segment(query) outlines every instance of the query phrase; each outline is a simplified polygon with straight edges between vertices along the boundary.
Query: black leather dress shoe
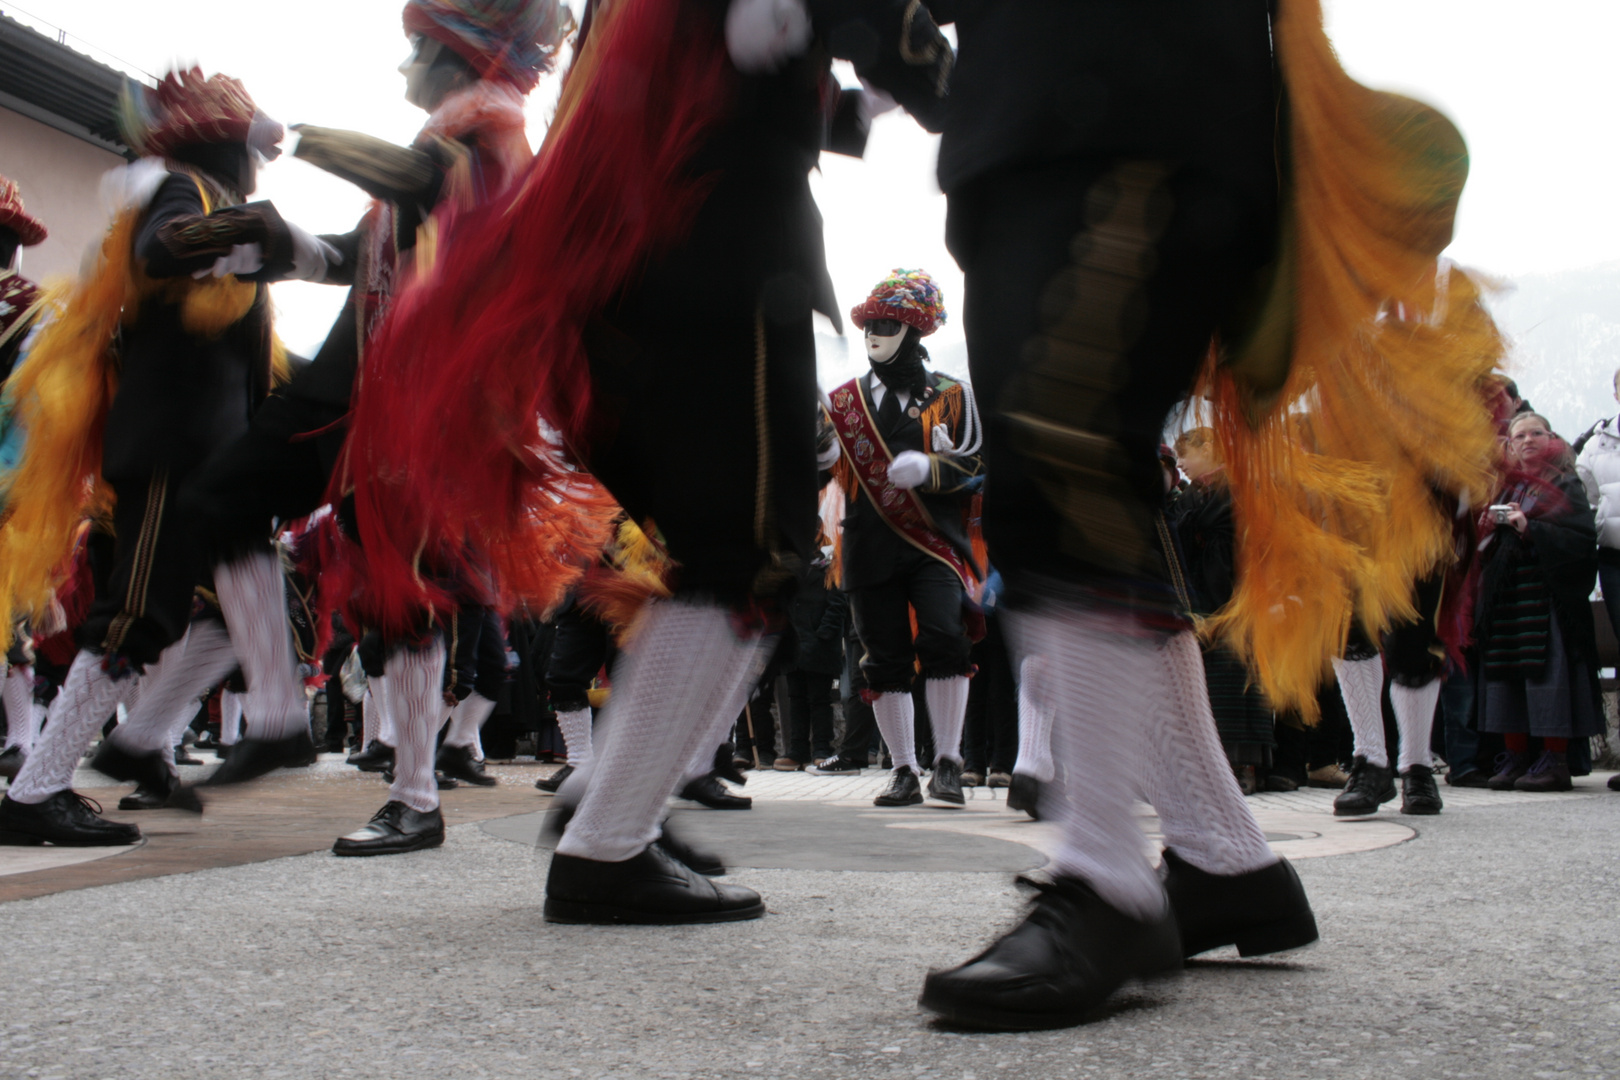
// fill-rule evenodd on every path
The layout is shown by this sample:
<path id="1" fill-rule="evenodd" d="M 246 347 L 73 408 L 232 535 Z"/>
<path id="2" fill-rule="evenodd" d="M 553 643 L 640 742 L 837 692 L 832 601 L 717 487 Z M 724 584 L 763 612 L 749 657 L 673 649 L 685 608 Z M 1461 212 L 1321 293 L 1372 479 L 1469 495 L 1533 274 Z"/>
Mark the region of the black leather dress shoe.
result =
<path id="1" fill-rule="evenodd" d="M 350 755 L 346 760 L 346 764 L 352 765 L 364 772 L 380 772 L 392 767 L 394 759 L 394 749 L 373 738 L 364 749 Z"/>
<path id="2" fill-rule="evenodd" d="M 893 807 L 915 805 L 924 802 L 917 774 L 908 767 L 903 766 L 895 769 L 885 790 L 874 799 L 874 806 L 883 807 Z"/>
<path id="3" fill-rule="evenodd" d="M 38 845 L 48 843 L 60 846 L 123 846 L 137 843 L 142 839 L 140 829 L 134 825 L 108 821 L 98 815 L 103 811 L 99 803 L 69 789 L 56 793 L 38 804 L 19 803 L 7 796 L 0 799 L 0 845 Z"/>
<path id="4" fill-rule="evenodd" d="M 1007 809 L 1026 812 L 1033 820 L 1040 820 L 1040 803 L 1042 788 L 1042 782 L 1030 775 L 1014 772 L 1012 776 L 1006 799 Z"/>
<path id="5" fill-rule="evenodd" d="M 26 756 L 20 746 L 14 746 L 0 753 L 0 776 L 10 781 L 16 778 L 26 760 Z"/>
<path id="6" fill-rule="evenodd" d="M 557 923 L 666 925 L 739 921 L 762 917 L 765 905 L 757 893 L 742 886 L 709 880 L 675 858 L 655 843 L 637 855 L 623 862 L 604 862 L 553 853 L 543 912 L 544 920 Z"/>
<path id="7" fill-rule="evenodd" d="M 474 757 L 471 747 L 443 745 L 439 750 L 436 761 L 436 768 L 447 776 L 476 786 L 485 787 L 495 786 L 499 783 L 498 779 L 485 773 L 484 763 Z"/>
<path id="8" fill-rule="evenodd" d="M 233 744 L 226 758 L 200 786 L 220 786 L 251 781 L 281 768 L 296 768 L 313 764 L 317 757 L 311 735 L 307 729 L 290 736 L 272 740 L 244 738 Z"/>
<path id="9" fill-rule="evenodd" d="M 1041 890 L 1024 922 L 974 958 L 953 969 L 929 972 L 919 1003 L 951 1023 L 972 1028 L 996 1030 L 1036 1030 L 1076 1025 L 1127 981 L 1171 973 L 1182 967 L 1182 948 L 1176 922 L 1168 906 L 1157 919 L 1142 922 L 1111 907 L 1080 879 L 1062 879 L 1038 886 Z"/>
<path id="10" fill-rule="evenodd" d="M 694 847 L 676 833 L 667 818 L 662 824 L 660 838 L 654 843 L 671 856 L 699 874 L 706 876 L 724 876 L 728 869 L 718 855 Z"/>
<path id="11" fill-rule="evenodd" d="M 865 764 L 845 757 L 840 754 L 835 754 L 808 770 L 815 775 L 851 775 L 860 773 L 863 769 Z"/>
<path id="12" fill-rule="evenodd" d="M 1173 849 L 1166 849 L 1161 874 L 1180 932 L 1185 957 L 1233 945 L 1244 958 L 1304 947 L 1318 940 L 1317 924 L 1301 881 L 1286 859 L 1250 872 L 1230 876 L 1210 874 L 1185 862 Z"/>
<path id="13" fill-rule="evenodd" d="M 1401 813 L 1411 815 L 1436 815 L 1442 812 L 1443 803 L 1439 789 L 1431 768 L 1414 764 L 1401 774 L 1402 801 Z"/>
<path id="14" fill-rule="evenodd" d="M 198 758 L 191 754 L 185 746 L 176 746 L 173 751 L 173 760 L 175 765 L 199 766 L 204 764 L 203 759 Z"/>
<path id="15" fill-rule="evenodd" d="M 427 849 L 442 845 L 444 840 L 444 825 L 441 811 L 437 808 L 427 812 L 419 812 L 399 801 L 390 801 L 362 828 L 338 839 L 333 846 L 333 854 L 340 856 L 366 856 L 395 854 Z"/>
<path id="16" fill-rule="evenodd" d="M 538 790 L 552 794 L 556 793 L 567 779 L 572 776 L 575 770 L 571 764 L 564 764 L 562 768 L 547 777 L 543 777 L 535 782 L 535 786 Z"/>
<path id="17" fill-rule="evenodd" d="M 1339 816 L 1361 816 L 1376 813 L 1380 805 L 1395 798 L 1397 793 L 1393 780 L 1393 771 L 1387 767 L 1374 765 L 1360 755 L 1354 759 L 1345 790 L 1334 800 L 1334 815 Z"/>
<path id="18" fill-rule="evenodd" d="M 961 764 L 948 757 L 941 757 L 936 761 L 927 788 L 927 798 L 956 805 L 963 805 L 965 801 L 961 781 Z"/>
<path id="19" fill-rule="evenodd" d="M 111 778 L 137 784 L 136 791 L 120 800 L 119 810 L 140 810 L 170 808 L 201 812 L 202 806 L 193 788 L 183 787 L 173 767 L 168 764 L 168 755 L 161 751 L 133 755 L 120 745 L 114 737 L 101 741 L 89 763 L 91 767 Z"/>
<path id="20" fill-rule="evenodd" d="M 679 791 L 678 797 L 697 802 L 709 808 L 720 810 L 746 810 L 751 808 L 753 800 L 749 797 L 736 795 L 727 790 L 715 774 L 710 773 L 689 782 Z"/>

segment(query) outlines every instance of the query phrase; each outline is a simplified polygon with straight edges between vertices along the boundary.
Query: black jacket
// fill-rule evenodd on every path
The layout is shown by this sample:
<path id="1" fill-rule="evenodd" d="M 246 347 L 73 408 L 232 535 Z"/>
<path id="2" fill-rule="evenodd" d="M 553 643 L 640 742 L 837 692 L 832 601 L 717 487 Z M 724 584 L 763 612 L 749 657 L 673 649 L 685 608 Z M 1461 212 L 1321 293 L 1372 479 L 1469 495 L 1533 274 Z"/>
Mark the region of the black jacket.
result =
<path id="1" fill-rule="evenodd" d="M 270 315 L 266 288 L 261 284 L 247 314 L 213 338 L 189 332 L 182 323 L 181 297 L 190 287 L 192 272 L 212 267 L 220 249 L 195 235 L 193 229 L 207 218 L 198 183 L 189 174 L 173 172 L 158 190 L 139 224 L 133 254 L 137 269 L 163 286 L 143 299 L 134 318 L 124 325 L 119 343 L 119 384 L 106 421 L 102 470 L 109 480 L 141 479 L 165 469 L 175 478 L 200 464 L 211 452 L 245 432 L 252 413 L 270 388 Z"/>
<path id="2" fill-rule="evenodd" d="M 828 675 L 839 675 L 843 668 L 843 639 L 848 607 L 847 594 L 841 589 L 827 586 L 825 579 L 826 567 L 812 562 L 801 572 L 799 586 L 791 602 L 790 616 L 797 641 L 794 665 L 798 670 Z"/>

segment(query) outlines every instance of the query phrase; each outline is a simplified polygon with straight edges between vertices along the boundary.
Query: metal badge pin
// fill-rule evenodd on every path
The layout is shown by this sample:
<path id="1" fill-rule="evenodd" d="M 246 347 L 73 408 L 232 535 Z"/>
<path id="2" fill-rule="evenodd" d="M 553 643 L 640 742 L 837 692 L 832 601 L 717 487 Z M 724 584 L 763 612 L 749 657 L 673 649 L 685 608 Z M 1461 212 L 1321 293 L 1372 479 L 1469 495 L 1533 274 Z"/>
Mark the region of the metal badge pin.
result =
<path id="1" fill-rule="evenodd" d="M 914 405 L 907 409 L 907 414 L 909 417 L 914 419 L 920 416 L 920 409 Z"/>

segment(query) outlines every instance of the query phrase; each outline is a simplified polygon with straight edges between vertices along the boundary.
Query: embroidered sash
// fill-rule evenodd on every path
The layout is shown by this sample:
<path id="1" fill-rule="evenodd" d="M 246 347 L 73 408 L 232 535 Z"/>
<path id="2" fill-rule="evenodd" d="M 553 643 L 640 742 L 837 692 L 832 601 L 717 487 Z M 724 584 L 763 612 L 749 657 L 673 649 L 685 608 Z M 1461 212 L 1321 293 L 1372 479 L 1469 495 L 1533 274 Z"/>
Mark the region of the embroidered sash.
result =
<path id="1" fill-rule="evenodd" d="M 895 487 L 888 479 L 888 468 L 893 456 L 877 430 L 858 380 L 851 380 L 834 391 L 830 396 L 832 421 L 844 453 L 862 487 L 885 522 L 907 542 L 949 566 L 961 580 L 970 597 L 977 597 L 978 583 L 970 565 L 939 531 L 916 492 Z"/>

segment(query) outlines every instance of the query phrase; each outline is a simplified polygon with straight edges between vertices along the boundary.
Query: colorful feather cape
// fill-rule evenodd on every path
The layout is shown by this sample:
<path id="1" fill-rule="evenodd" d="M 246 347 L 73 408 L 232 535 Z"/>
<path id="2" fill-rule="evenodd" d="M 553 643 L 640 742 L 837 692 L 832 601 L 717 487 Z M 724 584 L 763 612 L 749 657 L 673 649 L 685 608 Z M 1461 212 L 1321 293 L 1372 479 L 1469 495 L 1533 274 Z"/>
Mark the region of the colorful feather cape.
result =
<path id="1" fill-rule="evenodd" d="M 512 593 L 550 593 L 548 578 L 577 572 L 521 539 L 542 519 L 574 514 L 592 522 L 603 509 L 563 468 L 547 427 L 572 449 L 586 445 L 592 413 L 590 380 L 583 345 L 584 330 L 658 250 L 678 239 L 694 216 L 707 185 L 687 169 L 701 138 L 721 120 L 731 99 L 733 79 L 713 12 L 695 0 L 620 0 L 595 19 L 567 79 L 545 144 L 510 197 L 464 212 L 443 229 L 443 247 L 431 271 L 397 298 L 390 315 L 368 347 L 364 387 L 353 418 L 349 449 L 357 525 L 369 565 L 365 602 L 372 626 L 408 634 L 423 610 L 443 609 L 454 599 L 425 571 L 469 548 L 489 552 L 497 582 Z M 576 537 L 589 528 L 552 524 Z"/>
<path id="2" fill-rule="evenodd" d="M 1412 614 L 1411 584 L 1452 559 L 1452 523 L 1434 490 L 1481 500 L 1490 492 L 1497 440 L 1485 397 L 1504 345 L 1468 274 L 1439 266 L 1467 171 L 1466 147 L 1450 121 L 1424 104 L 1362 87 L 1343 73 L 1323 31 L 1317 0 L 1287 0 L 1273 29 L 1284 84 L 1285 210 L 1276 279 L 1254 333 L 1212 360 L 1200 390 L 1212 407 L 1232 488 L 1238 543 L 1237 587 L 1231 602 L 1203 625 L 1247 659 L 1272 703 L 1315 716 L 1315 689 L 1328 675 L 1354 618 L 1375 636 Z"/>

